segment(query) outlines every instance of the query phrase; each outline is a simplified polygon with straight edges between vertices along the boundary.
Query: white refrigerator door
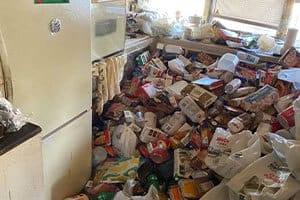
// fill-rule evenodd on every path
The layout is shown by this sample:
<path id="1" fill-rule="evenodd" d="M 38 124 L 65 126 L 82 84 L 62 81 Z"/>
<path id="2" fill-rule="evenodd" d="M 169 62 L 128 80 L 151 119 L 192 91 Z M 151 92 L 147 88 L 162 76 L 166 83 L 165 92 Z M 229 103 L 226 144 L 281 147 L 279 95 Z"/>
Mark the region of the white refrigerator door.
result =
<path id="1" fill-rule="evenodd" d="M 71 0 L 70 3 L 58 4 L 34 4 L 34 0 L 0 0 L 0 32 L 2 41 L 0 41 L 1 59 L 6 61 L 6 68 L 10 68 L 13 90 L 13 103 L 20 108 L 23 113 L 28 114 L 31 120 L 41 126 L 43 130 L 43 135 L 48 134 L 78 115 L 91 107 L 91 66 L 90 68 L 91 56 L 90 17 L 90 3 L 86 0 Z M 55 35 L 50 33 L 51 27 L 53 32 L 58 31 Z"/>
<path id="2" fill-rule="evenodd" d="M 71 195 L 78 193 L 84 186 L 90 176 L 91 170 L 91 140 L 92 142 L 91 133 L 91 111 L 90 111 L 69 124 L 54 134 L 43 140 L 43 145 L 44 175 L 44 182 L 46 186 L 44 190 L 45 197 L 42 200 L 61 200 Z"/>

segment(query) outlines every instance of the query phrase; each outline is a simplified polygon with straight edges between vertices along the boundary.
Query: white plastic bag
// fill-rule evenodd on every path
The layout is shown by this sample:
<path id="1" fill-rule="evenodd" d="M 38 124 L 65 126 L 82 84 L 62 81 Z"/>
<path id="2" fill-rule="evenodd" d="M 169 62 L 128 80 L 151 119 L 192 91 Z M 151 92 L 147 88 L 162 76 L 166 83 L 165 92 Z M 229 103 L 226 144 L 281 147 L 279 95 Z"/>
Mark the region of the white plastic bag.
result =
<path id="1" fill-rule="evenodd" d="M 231 200 L 247 199 L 248 200 L 287 200 L 300 191 L 300 183 L 290 176 L 291 172 L 285 167 L 283 163 L 272 154 L 268 154 L 254 162 L 241 172 L 232 178 L 226 185 L 235 193 L 230 194 Z"/>
<path id="2" fill-rule="evenodd" d="M 201 200 L 230 200 L 229 196 L 229 192 L 228 187 L 225 182 L 221 182 L 221 183 L 212 189 L 208 192 L 202 197 L 201 196 Z"/>
<path id="3" fill-rule="evenodd" d="M 151 185 L 149 189 L 147 194 L 144 196 L 133 196 L 129 197 L 125 195 L 123 191 L 120 191 L 115 195 L 114 200 L 159 200 L 158 192 L 156 188 L 152 185 Z"/>
<path id="4" fill-rule="evenodd" d="M 289 169 L 293 174 L 296 178 L 296 179 L 300 181 L 300 141 L 290 140 L 288 140 L 276 134 L 270 134 L 270 140 L 272 144 L 274 151 L 279 158 L 285 163 L 286 163 Z"/>
<path id="5" fill-rule="evenodd" d="M 221 128 L 217 128 L 208 149 L 208 154 L 205 160 L 206 165 L 213 170 L 218 174 L 226 178 L 230 178 L 242 170 L 261 156 L 261 149 L 259 140 L 257 135 L 253 134 L 249 131 L 244 131 L 240 133 L 233 135 L 229 132 Z"/>
<path id="6" fill-rule="evenodd" d="M 136 147 L 138 140 L 136 135 L 128 126 L 124 125 L 120 125 L 118 126 L 117 126 L 113 133 L 112 140 L 112 142 L 113 146 L 120 150 L 122 154 L 126 157 L 129 157 L 133 155 L 136 150 Z"/>

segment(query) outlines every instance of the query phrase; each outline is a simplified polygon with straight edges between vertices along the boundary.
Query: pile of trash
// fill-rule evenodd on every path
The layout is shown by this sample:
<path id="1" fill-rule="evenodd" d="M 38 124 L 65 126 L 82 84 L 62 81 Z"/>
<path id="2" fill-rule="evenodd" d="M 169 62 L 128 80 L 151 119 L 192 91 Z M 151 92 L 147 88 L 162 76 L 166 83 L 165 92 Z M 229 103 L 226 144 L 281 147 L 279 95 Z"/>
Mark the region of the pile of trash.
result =
<path id="1" fill-rule="evenodd" d="M 103 112 L 94 123 L 94 143 L 93 156 L 94 176 L 85 187 L 85 195 L 81 199 L 116 200 L 158 200 L 169 199 L 173 200 L 196 199 L 207 200 L 226 199 L 297 200 L 300 195 L 300 154 L 300 116 L 300 100 L 297 85 L 300 81 L 299 68 L 287 68 L 285 64 L 279 65 L 265 63 L 251 64 L 240 56 L 225 53 L 220 59 L 202 52 L 185 54 L 182 47 L 158 44 L 156 51 L 151 54 L 147 51 L 136 57 L 136 66 L 130 80 L 124 80 L 121 85 L 121 94 L 116 95 L 114 99 L 106 104 Z"/>

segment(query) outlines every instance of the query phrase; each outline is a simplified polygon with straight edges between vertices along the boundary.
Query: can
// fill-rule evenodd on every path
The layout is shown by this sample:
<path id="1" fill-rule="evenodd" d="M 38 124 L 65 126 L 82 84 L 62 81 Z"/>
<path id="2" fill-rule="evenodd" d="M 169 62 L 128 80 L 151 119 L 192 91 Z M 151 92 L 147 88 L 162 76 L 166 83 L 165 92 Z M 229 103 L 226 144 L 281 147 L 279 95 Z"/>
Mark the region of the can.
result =
<path id="1" fill-rule="evenodd" d="M 295 117 L 294 119 L 295 113 L 294 108 L 295 107 L 291 106 L 285 109 L 285 110 L 278 114 L 278 118 L 277 116 L 279 122 L 284 128 L 288 129 L 294 126 L 295 126 Z"/>
<path id="2" fill-rule="evenodd" d="M 225 93 L 228 94 L 232 94 L 240 87 L 242 83 L 240 79 L 234 79 L 228 83 L 225 87 Z"/>
<path id="3" fill-rule="evenodd" d="M 248 128 L 251 124 L 252 120 L 252 116 L 251 115 L 247 113 L 244 113 L 240 115 L 239 116 L 234 118 L 230 121 L 229 121 L 228 125 L 229 131 L 233 133 L 237 133 L 243 130 Z"/>

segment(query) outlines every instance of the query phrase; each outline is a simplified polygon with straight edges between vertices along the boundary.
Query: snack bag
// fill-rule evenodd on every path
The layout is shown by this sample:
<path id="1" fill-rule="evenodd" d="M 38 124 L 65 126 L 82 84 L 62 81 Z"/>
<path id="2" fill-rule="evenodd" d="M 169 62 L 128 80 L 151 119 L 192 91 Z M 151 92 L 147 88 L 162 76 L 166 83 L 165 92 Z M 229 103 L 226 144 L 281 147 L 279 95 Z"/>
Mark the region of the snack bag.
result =
<path id="1" fill-rule="evenodd" d="M 260 157 L 261 153 L 260 143 L 257 135 L 253 135 L 250 131 L 244 131 L 240 133 L 233 135 L 229 132 L 221 128 L 217 128 L 214 134 L 208 149 L 208 154 L 205 160 L 206 165 L 211 169 L 221 176 L 226 178 L 230 178 L 242 170 L 251 163 L 258 159 Z"/>
<path id="2" fill-rule="evenodd" d="M 137 170 L 140 162 L 140 158 L 138 157 L 128 157 L 130 158 L 125 158 L 115 162 L 106 162 L 98 171 L 95 178 L 95 182 L 98 183 L 124 183 L 129 179 L 135 178 L 137 175 Z"/>
<path id="3" fill-rule="evenodd" d="M 286 200 L 290 198 L 297 193 L 300 189 L 300 183 L 290 176 L 291 173 L 283 163 L 272 154 L 268 154 L 254 162 L 241 172 L 232 178 L 227 184 L 227 185 L 233 192 L 230 197 L 233 200 L 247 199 L 252 200 Z"/>

